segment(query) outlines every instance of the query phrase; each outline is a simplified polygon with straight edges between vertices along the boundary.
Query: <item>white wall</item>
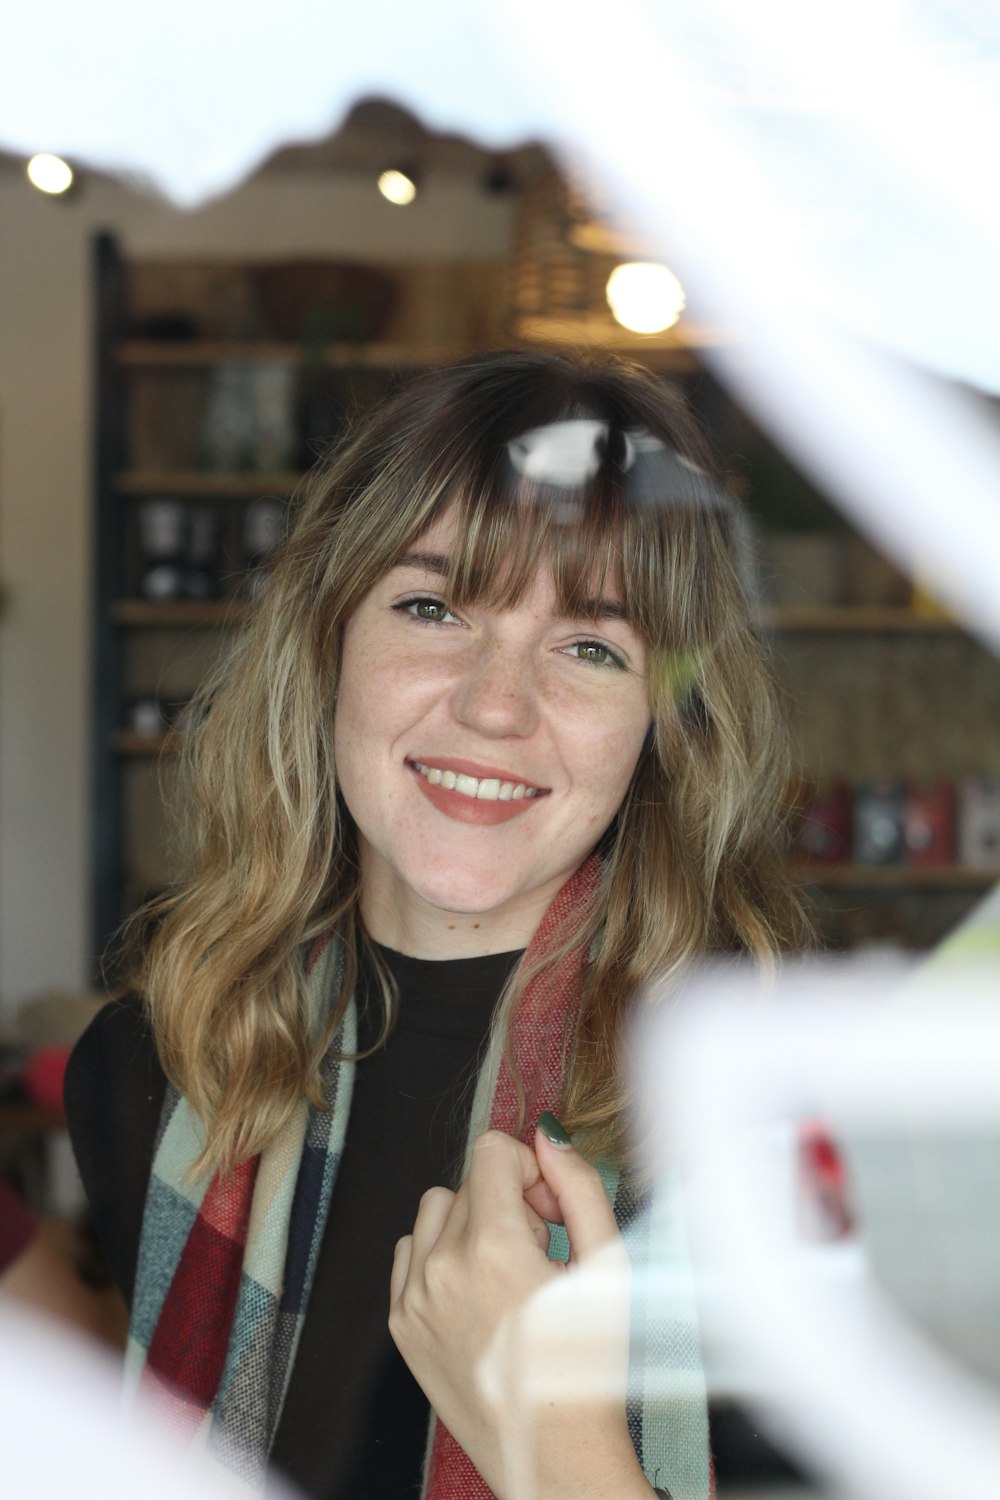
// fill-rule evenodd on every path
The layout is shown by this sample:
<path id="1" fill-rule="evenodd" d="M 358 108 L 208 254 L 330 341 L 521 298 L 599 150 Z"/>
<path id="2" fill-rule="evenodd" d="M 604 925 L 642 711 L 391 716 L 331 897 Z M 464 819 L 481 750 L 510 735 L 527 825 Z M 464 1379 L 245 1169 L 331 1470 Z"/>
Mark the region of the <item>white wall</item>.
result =
<path id="1" fill-rule="evenodd" d="M 5 604 L 0 617 L 0 1009 L 43 988 L 85 986 L 90 974 L 89 860 L 91 525 L 91 236 L 101 228 L 118 234 L 126 254 L 135 258 L 341 255 L 381 261 L 498 258 L 507 253 L 510 205 L 455 177 L 431 180 L 414 205 L 403 210 L 384 203 L 364 177 L 266 178 L 188 217 L 117 185 L 92 181 L 70 202 L 46 199 L 16 176 L 0 179 L 0 578 Z"/>

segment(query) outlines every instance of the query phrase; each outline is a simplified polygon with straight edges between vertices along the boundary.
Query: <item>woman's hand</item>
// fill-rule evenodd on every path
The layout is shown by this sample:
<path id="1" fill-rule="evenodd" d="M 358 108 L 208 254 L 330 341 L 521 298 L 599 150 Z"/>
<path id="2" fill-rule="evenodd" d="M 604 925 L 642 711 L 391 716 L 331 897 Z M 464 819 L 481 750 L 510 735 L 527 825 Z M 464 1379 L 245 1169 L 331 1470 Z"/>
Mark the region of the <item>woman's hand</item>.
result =
<path id="1" fill-rule="evenodd" d="M 457 1194 L 438 1187 L 424 1194 L 412 1233 L 397 1244 L 391 1283 L 390 1333 L 438 1415 L 501 1500 L 574 1500 L 647 1497 L 652 1493 L 641 1472 L 628 1433 L 624 1407 L 628 1351 L 628 1261 L 599 1174 L 572 1147 L 556 1144 L 539 1130 L 533 1151 L 505 1134 L 490 1132 L 475 1141 L 469 1175 Z M 547 1259 L 548 1231 L 543 1219 L 565 1223 L 572 1249 L 569 1268 Z"/>

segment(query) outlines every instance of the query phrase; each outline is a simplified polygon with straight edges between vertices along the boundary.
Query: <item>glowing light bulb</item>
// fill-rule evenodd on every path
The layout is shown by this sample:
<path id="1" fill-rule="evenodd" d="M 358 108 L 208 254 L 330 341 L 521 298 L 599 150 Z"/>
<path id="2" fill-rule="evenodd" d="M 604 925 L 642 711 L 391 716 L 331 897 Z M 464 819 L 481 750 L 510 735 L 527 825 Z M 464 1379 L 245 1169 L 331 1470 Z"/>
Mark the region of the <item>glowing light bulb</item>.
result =
<path id="1" fill-rule="evenodd" d="M 650 262 L 628 262 L 618 266 L 612 271 L 606 286 L 607 300 L 616 321 L 630 331 L 647 334 L 661 332 L 675 325 L 686 304 L 686 295 L 677 277 L 664 265 Z"/>
<path id="2" fill-rule="evenodd" d="M 38 190 L 57 196 L 67 191 L 74 182 L 74 174 L 68 163 L 58 156 L 46 152 L 32 156 L 26 167 L 27 177 Z"/>
<path id="3" fill-rule="evenodd" d="M 412 203 L 417 194 L 417 187 L 414 181 L 402 171 L 391 169 L 381 173 L 377 183 L 379 190 L 386 199 L 395 205 L 404 206 Z"/>

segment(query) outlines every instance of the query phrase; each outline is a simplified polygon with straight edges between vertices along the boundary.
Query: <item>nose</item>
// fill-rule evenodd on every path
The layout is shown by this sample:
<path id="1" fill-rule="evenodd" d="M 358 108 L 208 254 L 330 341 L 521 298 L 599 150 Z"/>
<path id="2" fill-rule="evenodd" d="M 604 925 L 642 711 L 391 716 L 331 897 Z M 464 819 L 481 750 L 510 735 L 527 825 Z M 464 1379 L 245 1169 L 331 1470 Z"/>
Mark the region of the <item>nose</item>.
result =
<path id="1" fill-rule="evenodd" d="M 470 655 L 452 692 L 451 709 L 457 721 L 486 738 L 529 737 L 539 722 L 537 687 L 528 653 L 518 650 L 509 641 L 482 641 Z"/>

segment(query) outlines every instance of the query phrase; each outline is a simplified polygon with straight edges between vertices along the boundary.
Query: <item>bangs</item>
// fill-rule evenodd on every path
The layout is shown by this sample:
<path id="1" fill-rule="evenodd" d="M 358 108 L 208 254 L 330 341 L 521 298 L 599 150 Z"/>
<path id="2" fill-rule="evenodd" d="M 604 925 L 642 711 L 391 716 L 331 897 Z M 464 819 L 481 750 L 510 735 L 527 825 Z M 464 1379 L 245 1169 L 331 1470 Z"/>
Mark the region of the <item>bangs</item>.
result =
<path id="1" fill-rule="evenodd" d="M 553 495 L 552 488 L 523 481 L 513 484 L 495 470 L 482 486 L 457 492 L 448 507 L 456 517 L 456 543 L 451 556 L 448 577 L 449 592 L 458 609 L 478 602 L 501 610 L 518 605 L 542 564 L 551 568 L 559 610 L 568 617 L 597 619 L 609 587 L 618 594 L 626 617 L 631 624 L 623 565 L 624 498 L 613 477 L 602 475 L 586 488 Z"/>
<path id="2" fill-rule="evenodd" d="M 457 521 L 446 580 L 450 602 L 459 610 L 477 603 L 500 609 L 515 607 L 530 587 L 541 565 L 551 569 L 558 608 L 566 618 L 599 622 L 610 599 L 621 608 L 622 618 L 655 649 L 673 651 L 704 647 L 719 625 L 712 616 L 703 568 L 712 546 L 709 534 L 719 529 L 719 516 L 698 508 L 676 507 L 658 511 L 631 505 L 617 476 L 602 474 L 586 487 L 554 497 L 549 487 L 509 484 L 495 476 L 476 491 L 463 487 L 441 504 L 426 525 L 449 512 Z"/>

